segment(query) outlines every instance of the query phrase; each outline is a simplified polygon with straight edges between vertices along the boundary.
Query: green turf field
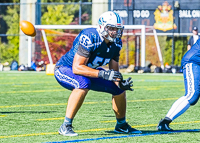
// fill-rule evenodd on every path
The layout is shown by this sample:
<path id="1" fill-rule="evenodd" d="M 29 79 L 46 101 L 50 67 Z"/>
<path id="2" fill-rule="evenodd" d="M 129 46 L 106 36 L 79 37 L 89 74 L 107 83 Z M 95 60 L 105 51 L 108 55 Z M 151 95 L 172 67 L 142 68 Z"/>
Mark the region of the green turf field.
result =
<path id="1" fill-rule="evenodd" d="M 127 119 L 129 124 L 133 127 L 143 131 L 142 135 L 138 136 L 123 134 L 115 134 L 112 132 L 116 123 L 111 101 L 111 94 L 90 91 L 86 98 L 84 103 L 75 118 L 73 123 L 74 129 L 80 135 L 76 137 L 65 137 L 58 134 L 58 130 L 64 119 L 67 102 L 70 91 L 63 88 L 58 84 L 53 76 L 48 76 L 43 72 L 0 72 L 0 142 L 10 143 L 12 142 L 16 143 L 49 142 L 74 141 L 81 142 L 81 138 L 84 142 L 97 143 L 103 142 L 122 143 L 138 143 L 142 142 L 147 143 L 176 142 L 200 142 L 200 133 L 193 129 L 200 129 L 200 104 L 198 103 L 174 121 L 175 122 L 169 126 L 175 130 L 179 130 L 176 133 L 162 134 L 156 130 L 156 126 L 160 119 L 164 117 L 175 100 L 184 95 L 184 86 L 182 74 L 124 74 L 125 79 L 126 77 L 131 76 L 134 82 L 134 92 L 128 91 L 127 94 Z"/>

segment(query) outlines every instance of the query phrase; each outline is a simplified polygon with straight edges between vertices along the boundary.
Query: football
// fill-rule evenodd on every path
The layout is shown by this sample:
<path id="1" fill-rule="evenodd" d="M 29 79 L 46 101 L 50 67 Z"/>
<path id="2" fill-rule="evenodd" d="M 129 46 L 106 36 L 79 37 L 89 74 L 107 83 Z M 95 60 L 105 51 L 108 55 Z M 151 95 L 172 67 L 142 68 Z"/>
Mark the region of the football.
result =
<path id="1" fill-rule="evenodd" d="M 28 21 L 23 20 L 21 21 L 20 22 L 20 28 L 23 32 L 25 34 L 29 36 L 35 37 L 34 36 L 36 35 L 36 31 L 34 25 Z"/>

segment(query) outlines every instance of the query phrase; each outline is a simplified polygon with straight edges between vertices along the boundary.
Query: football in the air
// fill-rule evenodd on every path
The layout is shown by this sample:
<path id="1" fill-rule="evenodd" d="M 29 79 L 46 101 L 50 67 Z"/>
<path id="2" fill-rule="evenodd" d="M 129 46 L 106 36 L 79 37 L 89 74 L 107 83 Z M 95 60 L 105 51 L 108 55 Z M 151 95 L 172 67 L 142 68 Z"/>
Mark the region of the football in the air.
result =
<path id="1" fill-rule="evenodd" d="M 34 25 L 28 21 L 23 20 L 21 21 L 20 22 L 20 28 L 23 32 L 25 34 L 29 36 L 35 37 L 34 36 L 36 35 L 36 31 Z"/>

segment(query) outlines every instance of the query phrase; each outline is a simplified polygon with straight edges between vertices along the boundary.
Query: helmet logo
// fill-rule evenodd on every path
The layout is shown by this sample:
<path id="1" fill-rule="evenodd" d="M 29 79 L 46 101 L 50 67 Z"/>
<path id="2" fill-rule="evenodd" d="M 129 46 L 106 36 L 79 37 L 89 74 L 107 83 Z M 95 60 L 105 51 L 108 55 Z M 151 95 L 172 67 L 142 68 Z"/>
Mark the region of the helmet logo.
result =
<path id="1" fill-rule="evenodd" d="M 102 22 L 106 23 L 106 20 L 105 22 L 102 16 Z"/>
<path id="2" fill-rule="evenodd" d="M 105 22 L 102 16 L 101 18 L 99 18 L 98 24 L 101 25 L 104 23 L 106 23 L 106 20 Z"/>

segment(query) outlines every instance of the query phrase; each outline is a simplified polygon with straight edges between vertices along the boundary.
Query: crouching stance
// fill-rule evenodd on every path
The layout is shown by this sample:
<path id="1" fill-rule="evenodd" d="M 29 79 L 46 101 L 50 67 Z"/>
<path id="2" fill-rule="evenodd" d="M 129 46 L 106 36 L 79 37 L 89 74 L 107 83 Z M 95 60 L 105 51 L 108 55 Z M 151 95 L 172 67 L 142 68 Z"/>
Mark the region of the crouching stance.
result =
<path id="1" fill-rule="evenodd" d="M 184 81 L 185 89 L 185 95 L 181 97 L 173 104 L 171 108 L 168 112 L 165 118 L 160 121 L 157 127 L 158 130 L 163 131 L 172 131 L 172 130 L 169 126 L 170 123 L 175 119 L 181 115 L 191 106 L 196 104 L 199 98 L 200 94 L 200 50 L 199 48 L 200 44 L 200 40 L 198 40 L 192 47 L 183 57 L 181 63 L 183 70 Z"/>
<path id="2" fill-rule="evenodd" d="M 61 57 L 61 59 L 57 62 L 55 70 L 55 77 L 59 84 L 65 88 L 72 91 L 69 97 L 66 112 L 64 123 L 60 126 L 59 133 L 65 136 L 75 136 L 79 135 L 72 130 L 72 122 L 76 114 L 81 106 L 88 91 L 92 90 L 100 92 L 104 92 L 112 94 L 112 106 L 117 119 L 117 123 L 114 131 L 117 133 L 140 133 L 142 132 L 133 128 L 127 123 L 125 118 L 126 112 L 126 99 L 125 90 L 132 90 L 132 82 L 131 78 L 124 80 L 119 70 L 118 59 L 119 61 L 119 53 L 121 49 L 122 45 L 121 38 L 124 28 L 122 24 L 122 20 L 117 13 L 111 11 L 107 11 L 101 15 L 98 22 L 99 26 L 98 28 L 88 28 L 81 31 L 74 41 L 71 50 Z M 106 65 L 109 64 L 109 70 L 105 70 L 99 67 Z"/>

